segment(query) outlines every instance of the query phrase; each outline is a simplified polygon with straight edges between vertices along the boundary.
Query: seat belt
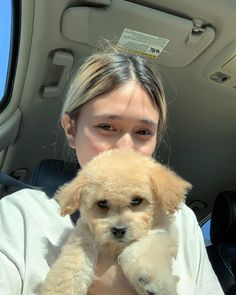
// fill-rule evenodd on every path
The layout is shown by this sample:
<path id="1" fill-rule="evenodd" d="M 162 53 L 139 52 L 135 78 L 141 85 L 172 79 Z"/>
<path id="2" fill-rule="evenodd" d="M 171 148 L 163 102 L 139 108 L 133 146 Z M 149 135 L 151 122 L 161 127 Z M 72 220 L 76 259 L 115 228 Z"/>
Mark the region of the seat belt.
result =
<path id="1" fill-rule="evenodd" d="M 20 181 L 9 175 L 1 171 L 0 172 L 0 184 L 10 187 L 14 187 L 23 188 L 21 189 L 26 188 L 38 190 L 44 190 L 44 188 L 42 187 L 33 186 Z"/>

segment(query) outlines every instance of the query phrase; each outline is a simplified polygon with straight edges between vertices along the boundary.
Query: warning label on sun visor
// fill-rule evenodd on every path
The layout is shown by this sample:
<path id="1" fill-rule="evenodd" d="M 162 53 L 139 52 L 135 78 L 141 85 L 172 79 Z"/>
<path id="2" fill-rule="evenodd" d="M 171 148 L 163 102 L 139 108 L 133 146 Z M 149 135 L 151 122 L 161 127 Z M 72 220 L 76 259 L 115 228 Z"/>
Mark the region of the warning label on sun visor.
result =
<path id="1" fill-rule="evenodd" d="M 156 58 L 157 58 L 166 46 L 168 44 L 169 40 L 161 37 L 155 36 L 148 34 L 132 30 L 125 28 L 117 44 L 118 46 L 134 52 L 140 54 L 142 54 L 149 57 Z"/>

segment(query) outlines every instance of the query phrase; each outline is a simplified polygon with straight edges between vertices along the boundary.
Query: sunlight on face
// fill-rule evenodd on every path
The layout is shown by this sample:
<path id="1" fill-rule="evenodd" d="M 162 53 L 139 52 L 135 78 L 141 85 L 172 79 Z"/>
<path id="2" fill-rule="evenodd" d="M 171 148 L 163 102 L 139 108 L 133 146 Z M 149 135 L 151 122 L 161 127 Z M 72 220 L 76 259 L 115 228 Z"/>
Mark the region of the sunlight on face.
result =
<path id="1" fill-rule="evenodd" d="M 75 133 L 72 141 L 69 142 L 71 147 L 76 150 L 76 154 L 79 162 L 82 167 L 96 155 L 106 150 L 117 148 L 130 148 L 135 150 L 144 155 L 152 155 L 155 149 L 159 116 L 158 108 L 154 104 L 144 89 L 136 82 L 132 81 L 117 89 L 105 95 L 102 95 L 92 100 L 84 105 L 79 113 L 79 117 L 76 123 Z"/>

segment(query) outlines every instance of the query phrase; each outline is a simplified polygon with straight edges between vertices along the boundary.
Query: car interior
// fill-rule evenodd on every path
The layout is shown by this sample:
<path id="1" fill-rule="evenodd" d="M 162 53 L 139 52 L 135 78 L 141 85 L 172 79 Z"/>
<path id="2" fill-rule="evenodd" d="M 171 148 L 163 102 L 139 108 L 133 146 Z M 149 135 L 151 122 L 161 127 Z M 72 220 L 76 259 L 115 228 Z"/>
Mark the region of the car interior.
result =
<path id="1" fill-rule="evenodd" d="M 235 286 L 236 268 L 236 175 L 235 171 L 236 159 L 235 155 L 236 147 L 236 34 L 235 27 L 236 1 L 232 0 L 58 0 L 20 0 L 12 2 L 12 15 L 11 46 L 7 77 L 4 93 L 0 101 L 0 171 L 16 180 L 18 184 L 0 180 L 0 199 L 27 184 L 46 191 L 50 197 L 57 187 L 73 178 L 79 168 L 74 156 L 67 145 L 60 124 L 60 112 L 68 81 L 78 66 L 106 39 L 115 44 L 122 45 L 139 54 L 144 55 L 160 68 L 163 78 L 168 106 L 168 124 L 165 136 L 159 147 L 157 159 L 170 167 L 194 185 L 185 203 L 194 210 L 200 225 L 211 219 L 210 235 L 211 243 L 207 250 L 214 269 L 226 294 L 236 294 Z"/>

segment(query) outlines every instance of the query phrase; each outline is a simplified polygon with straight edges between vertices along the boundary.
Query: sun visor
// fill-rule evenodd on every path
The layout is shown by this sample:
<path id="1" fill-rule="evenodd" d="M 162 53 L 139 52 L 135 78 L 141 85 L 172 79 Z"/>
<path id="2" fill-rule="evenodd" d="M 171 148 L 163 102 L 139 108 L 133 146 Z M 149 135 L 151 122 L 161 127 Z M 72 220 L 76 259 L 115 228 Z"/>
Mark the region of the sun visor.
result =
<path id="1" fill-rule="evenodd" d="M 206 25 L 205 21 L 198 19 L 191 20 L 125 1 L 120 0 L 118 1 L 113 1 L 111 6 L 105 8 L 101 8 L 85 6 L 67 8 L 63 13 L 62 17 L 61 28 L 63 36 L 73 41 L 94 47 L 98 47 L 99 42 L 104 38 L 119 44 L 121 46 L 141 54 L 157 59 L 157 64 L 173 67 L 181 67 L 190 63 L 204 51 L 212 42 L 215 36 L 215 30 L 210 26 Z"/>

